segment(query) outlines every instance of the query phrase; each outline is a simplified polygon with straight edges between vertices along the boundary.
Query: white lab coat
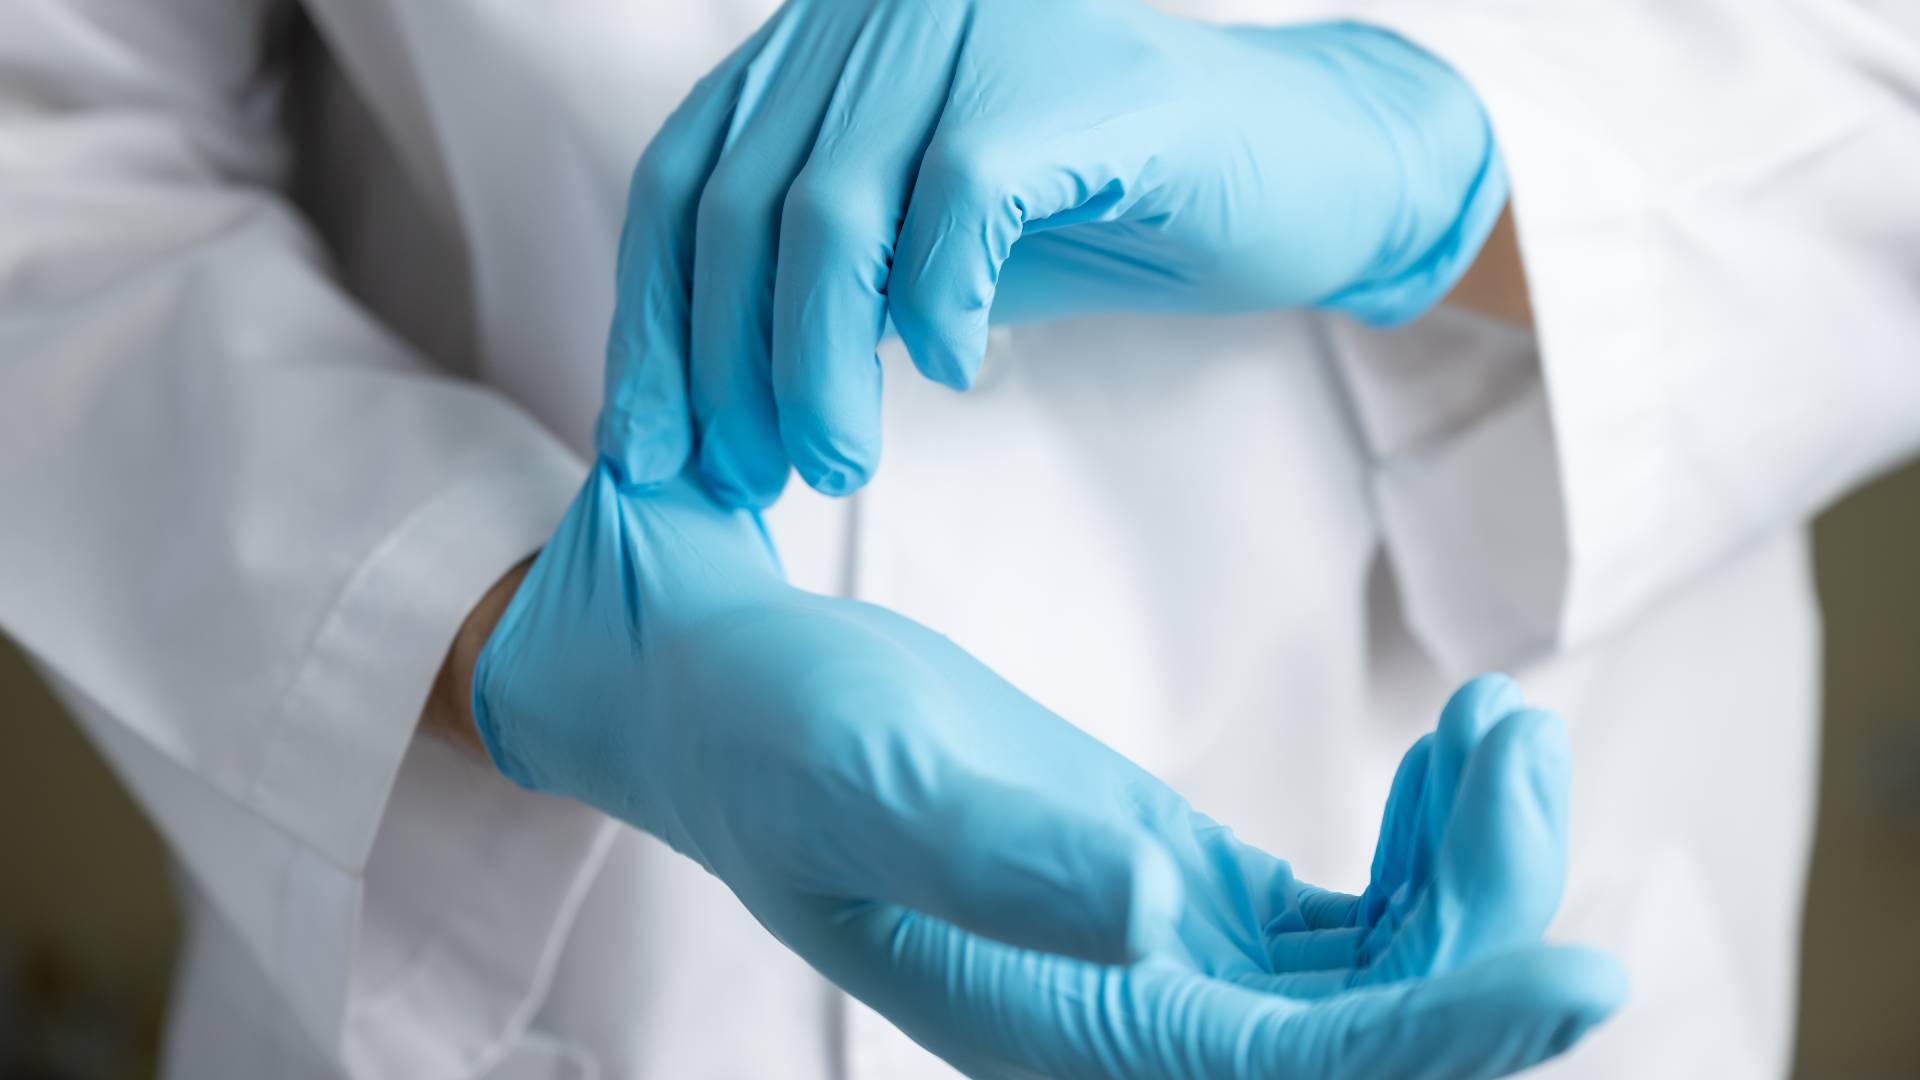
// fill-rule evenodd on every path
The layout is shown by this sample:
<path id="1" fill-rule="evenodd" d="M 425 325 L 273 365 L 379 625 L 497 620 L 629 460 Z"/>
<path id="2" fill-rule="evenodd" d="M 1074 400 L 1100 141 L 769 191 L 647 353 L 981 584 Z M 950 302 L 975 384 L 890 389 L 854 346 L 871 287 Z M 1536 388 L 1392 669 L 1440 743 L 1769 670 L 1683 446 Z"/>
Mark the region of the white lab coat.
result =
<path id="1" fill-rule="evenodd" d="M 928 622 L 1321 882 L 1359 886 L 1394 762 L 1461 675 L 1506 665 L 1570 720 L 1576 756 L 1575 851 L 1560 935 L 1613 948 L 1634 979 L 1629 1008 L 1559 1067 L 1564 1076 L 1758 1076 L 1785 1068 L 1814 777 L 1818 644 L 1803 525 L 1828 499 L 1913 450 L 1920 433 L 1920 46 L 1895 9 L 1839 0 L 1244 2 L 1187 5 L 1215 18 L 1349 14 L 1393 25 L 1456 63 L 1486 99 L 1510 166 L 1539 339 L 1445 312 L 1402 334 L 1372 335 L 1314 314 L 1209 320 L 1114 318 L 996 333 L 983 385 L 964 397 L 927 385 L 889 352 L 885 467 L 858 499 L 834 504 L 792 487 L 771 520 L 797 581 L 878 601 Z M 456 750 L 412 736 L 423 696 L 455 627 L 490 582 L 544 539 L 579 479 L 595 406 L 627 169 L 668 109 L 769 7 L 768 2 L 306 0 L 330 58 L 284 46 L 300 29 L 274 0 L 8 0 L 0 6 L 0 623 L 45 672 L 172 845 L 192 913 L 166 1049 L 173 1077 L 920 1077 L 940 1067 L 786 954 L 692 864 L 580 807 L 517 790 Z"/>

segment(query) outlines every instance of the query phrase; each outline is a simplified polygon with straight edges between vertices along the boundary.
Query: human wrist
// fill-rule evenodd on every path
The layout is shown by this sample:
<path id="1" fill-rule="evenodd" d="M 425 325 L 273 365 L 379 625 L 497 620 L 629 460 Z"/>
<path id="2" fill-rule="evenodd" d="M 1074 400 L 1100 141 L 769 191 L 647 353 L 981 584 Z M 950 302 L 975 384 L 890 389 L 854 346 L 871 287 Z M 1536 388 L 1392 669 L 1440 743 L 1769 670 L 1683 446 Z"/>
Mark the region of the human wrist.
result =
<path id="1" fill-rule="evenodd" d="M 1445 301 L 1450 306 L 1468 310 L 1528 329 L 1535 325 L 1524 262 L 1517 239 L 1510 206 L 1502 215 L 1469 269 L 1455 284 Z"/>
<path id="2" fill-rule="evenodd" d="M 506 610 L 533 562 L 533 556 L 528 556 L 501 576 L 471 609 L 451 644 L 431 690 L 421 718 L 421 729 L 486 757 L 487 752 L 475 722 L 472 704 L 472 682 L 479 656 L 494 628 Z"/>

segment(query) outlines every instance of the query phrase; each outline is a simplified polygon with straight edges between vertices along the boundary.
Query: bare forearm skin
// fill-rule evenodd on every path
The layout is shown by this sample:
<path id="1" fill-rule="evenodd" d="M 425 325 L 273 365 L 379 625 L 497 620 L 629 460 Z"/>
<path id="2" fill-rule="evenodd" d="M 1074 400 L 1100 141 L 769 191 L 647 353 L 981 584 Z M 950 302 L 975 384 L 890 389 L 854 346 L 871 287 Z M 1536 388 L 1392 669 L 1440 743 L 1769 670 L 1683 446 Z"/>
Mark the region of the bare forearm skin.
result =
<path id="1" fill-rule="evenodd" d="M 473 609 L 456 635 L 431 690 L 420 720 L 421 730 L 449 740 L 484 756 L 485 750 L 474 723 L 471 698 L 471 687 L 475 665 L 491 631 L 504 613 L 534 560 L 531 556 L 504 574 Z"/>
<path id="2" fill-rule="evenodd" d="M 1533 317 L 1524 269 L 1517 241 L 1517 234 L 1510 205 L 1502 213 L 1474 263 L 1443 302 L 1529 329 L 1533 328 Z"/>

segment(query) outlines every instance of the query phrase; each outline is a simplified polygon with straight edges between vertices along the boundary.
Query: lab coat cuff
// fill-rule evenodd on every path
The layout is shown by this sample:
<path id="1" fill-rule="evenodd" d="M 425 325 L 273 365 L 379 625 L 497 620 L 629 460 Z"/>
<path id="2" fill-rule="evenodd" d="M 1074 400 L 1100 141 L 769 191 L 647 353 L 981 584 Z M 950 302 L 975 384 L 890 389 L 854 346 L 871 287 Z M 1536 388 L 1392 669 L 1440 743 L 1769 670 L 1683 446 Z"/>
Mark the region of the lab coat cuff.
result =
<path id="1" fill-rule="evenodd" d="M 1479 417 L 1484 429 L 1428 456 L 1420 469 L 1382 478 L 1378 489 L 1389 536 L 1402 536 L 1395 564 L 1405 574 L 1445 573 L 1437 566 L 1415 570 L 1447 549 L 1460 575 L 1452 585 L 1436 585 L 1427 615 L 1408 611 L 1417 633 L 1425 621 L 1430 650 L 1479 668 L 1516 662 L 1593 639 L 1654 599 L 1664 583 L 1615 556 L 1620 549 L 1642 547 L 1654 534 L 1620 487 L 1658 490 L 1659 455 L 1641 427 L 1662 387 L 1629 376 L 1629 359 L 1649 355 L 1648 321 L 1658 302 L 1641 284 L 1654 279 L 1646 257 L 1651 190 L 1621 145 L 1567 110 L 1564 97 L 1537 92 L 1544 79 L 1560 81 L 1527 46 L 1540 27 L 1505 27 L 1493 12 L 1440 13 L 1425 5 L 1388 0 L 1369 10 L 1370 18 L 1434 52 L 1472 84 L 1488 113 L 1511 177 L 1511 202 L 1534 320 L 1527 419 L 1517 407 Z M 1498 637 L 1466 608 L 1497 606 L 1519 621 Z M 1669 575 L 1688 560 L 1662 558 Z M 1676 538 L 1668 536 L 1665 554 L 1677 553 Z M 1512 605 L 1526 593 L 1525 612 Z"/>
<path id="2" fill-rule="evenodd" d="M 290 885 L 280 913 L 283 944 L 310 928 L 310 948 L 336 951 L 292 966 L 313 972 L 339 970 L 342 978 L 319 980 L 302 1013 L 322 1044 L 336 1048 L 352 1077 L 478 1076 L 509 1050 L 540 998 L 568 927 L 612 834 L 607 819 L 585 808 L 521 791 L 462 748 L 416 735 L 421 709 L 450 643 L 473 606 L 503 574 L 546 542 L 578 485 L 584 466 L 532 426 L 500 450 L 468 458 L 452 480 L 395 526 L 352 573 L 309 648 L 250 798 L 254 811 L 299 838 L 303 885 Z M 339 932 L 325 932 L 314 897 L 344 896 L 353 916 Z"/>
<path id="3" fill-rule="evenodd" d="M 1555 441 L 1533 338 L 1524 331 L 1469 313 L 1442 308 L 1412 326 L 1385 333 L 1342 322 L 1331 331 L 1359 428 L 1371 455 L 1371 482 L 1387 558 L 1396 578 L 1407 625 L 1441 669 L 1457 679 L 1489 669 L 1518 668 L 1555 650 L 1561 637 L 1568 570 L 1568 536 Z"/>
<path id="4" fill-rule="evenodd" d="M 436 673 L 468 612 L 502 575 L 542 544 L 559 521 L 584 469 L 552 441 L 516 440 L 511 452 L 482 457 L 392 530 L 350 577 L 341 596 L 320 626 L 287 697 L 281 725 L 248 796 L 252 807 L 336 864 L 354 871 L 365 865 L 391 789 Z"/>
<path id="5" fill-rule="evenodd" d="M 524 1040 L 528 1023 L 543 1001 L 578 912 L 620 827 L 585 805 L 524 790 L 508 782 L 476 755 L 439 739 L 424 738 L 416 741 L 407 756 L 368 866 L 345 1013 L 344 1059 L 355 1078 L 472 1077 L 487 1075 Z"/>
<path id="6" fill-rule="evenodd" d="M 1784 13 L 1709 3 L 1690 26 L 1741 26 L 1741 33 L 1681 34 L 1664 4 L 1442 5 L 1412 0 L 1377 0 L 1363 17 L 1414 41 L 1451 65 L 1474 88 L 1492 122 L 1512 183 L 1512 210 L 1534 316 L 1542 410 L 1535 435 L 1512 445 L 1513 465 L 1529 467 L 1551 454 L 1553 502 L 1529 509 L 1528 518 L 1556 517 L 1563 567 L 1547 632 L 1555 648 L 1572 649 L 1623 626 L 1702 571 L 1801 517 L 1913 445 L 1907 302 L 1896 296 L 1897 262 L 1875 262 L 1891 250 L 1808 199 L 1840 182 L 1878 213 L 1885 174 L 1914 157 L 1865 81 L 1803 44 L 1808 27 Z M 1455 481 L 1428 485 L 1418 516 L 1400 499 L 1400 526 L 1496 501 L 1509 513 L 1522 492 L 1502 489 L 1508 465 L 1476 442 L 1459 442 L 1450 452 L 1484 454 L 1486 493 Z M 1812 379 L 1804 357 L 1840 356 L 1833 378 Z M 1503 535 L 1492 550 L 1513 550 Z"/>

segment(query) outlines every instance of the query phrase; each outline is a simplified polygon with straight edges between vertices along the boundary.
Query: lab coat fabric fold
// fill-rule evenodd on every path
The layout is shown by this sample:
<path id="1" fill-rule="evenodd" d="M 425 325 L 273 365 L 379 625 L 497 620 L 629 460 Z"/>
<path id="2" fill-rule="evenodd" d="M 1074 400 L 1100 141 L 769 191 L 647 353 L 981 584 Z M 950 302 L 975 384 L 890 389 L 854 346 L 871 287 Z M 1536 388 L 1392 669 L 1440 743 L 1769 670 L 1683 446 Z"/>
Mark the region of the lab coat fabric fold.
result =
<path id="1" fill-rule="evenodd" d="M 426 776 L 442 797 L 389 799 L 430 683 L 463 616 L 503 571 L 543 543 L 583 472 L 578 458 L 499 395 L 441 376 L 357 305 L 331 277 L 319 242 L 273 186 L 287 156 L 277 117 L 282 78 L 263 63 L 275 17 L 268 5 L 30 4 L 0 9 L 0 452 L 0 623 L 47 675 L 167 838 L 201 913 L 233 938 L 304 1040 L 364 1075 L 456 1074 L 498 1054 L 513 1017 L 526 1015 L 610 827 L 579 808 L 543 802 L 480 770 L 457 781 Z M 409 850 L 402 870 L 378 873 L 376 836 Z"/>
<path id="2" fill-rule="evenodd" d="M 1714 563 L 1806 519 L 1841 493 L 1920 449 L 1920 199 L 1920 40 L 1890 5 L 1848 3 L 1632 2 L 1428 4 L 1385 1 L 1314 6 L 1325 14 L 1378 20 L 1452 62 L 1482 97 L 1502 146 L 1539 338 L 1544 415 L 1520 425 L 1508 400 L 1482 414 L 1502 432 L 1470 426 L 1418 439 L 1402 418 L 1376 432 L 1383 458 L 1378 489 L 1392 553 L 1420 636 L 1456 670 L 1474 670 L 1578 646 L 1621 626 Z M 1475 547 L 1503 555 L 1511 545 L 1508 516 L 1457 494 L 1516 454 L 1539 454 L 1542 419 L 1550 435 L 1557 504 L 1558 523 L 1531 517 L 1526 528 L 1546 539 L 1558 530 L 1559 565 L 1506 557 L 1460 558 Z M 1351 350 L 1359 395 L 1377 412 L 1412 411 L 1440 377 L 1416 371 L 1424 328 L 1401 341 L 1379 340 Z M 1533 611 L 1510 606 L 1517 595 L 1539 598 Z"/>
<path id="3" fill-rule="evenodd" d="M 768 520 L 796 582 L 889 605 L 938 629 L 1316 880 L 1359 885 L 1396 757 L 1470 668 L 1512 663 L 1532 698 L 1568 716 L 1576 763 L 1571 878 L 1559 933 L 1610 948 L 1628 965 L 1635 997 L 1557 1075 L 1764 1075 L 1785 1070 L 1814 772 L 1819 641 L 1802 525 L 1827 499 L 1911 451 L 1920 432 L 1914 281 L 1916 103 L 1911 40 L 1851 3 L 1406 5 L 1382 2 L 1169 5 L 1214 19 L 1364 18 L 1389 24 L 1456 65 L 1485 97 L 1509 167 L 1539 336 L 1447 311 L 1387 336 L 1303 313 L 1223 320 L 1118 317 L 994 332 L 977 389 L 961 397 L 924 382 L 888 347 L 883 468 L 857 500 L 830 503 L 792 486 Z M 591 441 L 627 171 L 666 113 L 771 5 L 310 0 L 306 27 L 270 0 L 18 0 L 0 7 L 0 621 L 46 673 L 175 850 L 192 916 L 167 1050 L 170 1076 L 919 1077 L 948 1071 L 780 949 L 714 881 L 648 838 L 526 792 L 412 733 L 429 681 L 467 608 L 558 521 Z"/>

